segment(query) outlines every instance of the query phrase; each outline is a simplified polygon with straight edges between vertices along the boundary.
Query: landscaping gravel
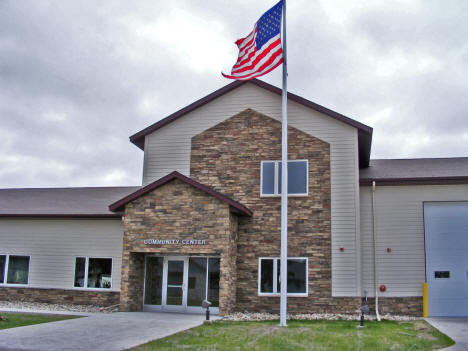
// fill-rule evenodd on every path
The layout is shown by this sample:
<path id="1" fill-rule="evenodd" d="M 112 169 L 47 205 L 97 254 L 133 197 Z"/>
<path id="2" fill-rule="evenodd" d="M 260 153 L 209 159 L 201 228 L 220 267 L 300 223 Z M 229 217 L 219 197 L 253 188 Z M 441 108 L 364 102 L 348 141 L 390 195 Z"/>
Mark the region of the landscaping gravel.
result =
<path id="1" fill-rule="evenodd" d="M 51 304 L 47 303 L 17 302 L 0 301 L 0 308 L 34 310 L 58 311 L 97 313 L 110 313 L 118 311 L 118 306 L 103 307 L 92 305 Z M 287 320 L 360 320 L 360 314 L 336 314 L 324 313 L 322 314 L 287 314 Z M 236 312 L 219 318 L 220 320 L 239 321 L 254 321 L 275 320 L 279 320 L 279 314 L 261 313 Z M 380 316 L 382 320 L 407 321 L 422 320 L 422 317 L 402 316 L 385 314 Z M 376 315 L 366 315 L 365 320 L 376 320 Z"/>
<path id="2" fill-rule="evenodd" d="M 360 320 L 360 314 L 348 315 L 350 314 L 335 314 L 326 313 L 322 314 L 288 314 L 287 317 L 288 320 Z M 221 318 L 222 320 L 239 321 L 252 321 L 275 320 L 279 320 L 279 314 L 259 313 L 234 313 L 225 316 Z M 381 315 L 382 320 L 407 321 L 420 320 L 424 318 L 420 317 L 404 316 L 391 315 L 387 314 L 385 315 Z M 366 315 L 365 318 L 367 320 L 376 320 L 376 315 Z"/>
<path id="3" fill-rule="evenodd" d="M 4 308 L 8 309 L 29 310 L 57 311 L 75 312 L 96 313 L 110 313 L 118 311 L 118 306 L 111 306 L 111 308 L 106 307 L 102 307 L 94 305 L 83 305 L 61 304 L 39 303 L 27 302 L 13 301 L 15 302 L 7 301 L 0 301 L 0 309 Z"/>

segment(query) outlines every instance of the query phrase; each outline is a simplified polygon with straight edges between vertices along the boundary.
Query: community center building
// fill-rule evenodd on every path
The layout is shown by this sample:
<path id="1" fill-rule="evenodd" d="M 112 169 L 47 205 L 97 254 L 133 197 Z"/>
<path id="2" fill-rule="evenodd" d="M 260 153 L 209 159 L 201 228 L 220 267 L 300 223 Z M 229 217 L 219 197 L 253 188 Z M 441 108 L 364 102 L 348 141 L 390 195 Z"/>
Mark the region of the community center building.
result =
<path id="1" fill-rule="evenodd" d="M 225 314 L 237 311 L 279 313 L 280 267 L 281 119 L 281 89 L 256 79 L 249 81 L 235 81 L 131 136 L 130 141 L 144 151 L 142 187 L 34 188 L 0 190 L 0 299 L 58 303 L 116 305 L 123 311 L 151 311 L 202 312 L 201 302 L 205 299 L 211 301 L 214 313 Z M 372 128 L 296 95 L 288 94 L 289 143 L 288 182 L 289 203 L 287 284 L 288 290 L 288 313 L 355 313 L 364 302 L 372 306 L 377 293 L 380 313 L 422 316 L 423 310 L 423 283 L 427 282 L 428 309 L 431 316 L 468 316 L 468 158 L 424 159 L 370 159 Z"/>

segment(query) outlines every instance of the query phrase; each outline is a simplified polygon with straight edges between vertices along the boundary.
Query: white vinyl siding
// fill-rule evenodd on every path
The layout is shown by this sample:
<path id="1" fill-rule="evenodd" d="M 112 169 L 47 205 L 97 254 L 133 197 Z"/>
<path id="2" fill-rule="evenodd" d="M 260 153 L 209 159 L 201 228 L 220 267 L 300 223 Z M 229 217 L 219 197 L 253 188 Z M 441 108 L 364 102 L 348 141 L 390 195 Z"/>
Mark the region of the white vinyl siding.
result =
<path id="1" fill-rule="evenodd" d="M 12 255 L 25 255 L 30 256 L 28 287 L 47 288 L 74 289 L 75 260 L 77 256 L 106 257 L 112 258 L 112 288 L 105 290 L 120 291 L 121 262 L 123 230 L 120 218 L 114 219 L 41 219 L 20 218 L 16 219 L 0 219 L 0 247 L 2 251 Z"/>
<path id="2" fill-rule="evenodd" d="M 290 125 L 330 144 L 331 190 L 332 264 L 332 296 L 355 296 L 360 294 L 359 266 L 360 266 L 358 245 L 359 241 L 359 201 L 358 180 L 357 129 L 295 102 L 288 101 L 288 120 Z M 143 177 L 143 186 L 148 184 L 175 170 L 190 177 L 191 138 L 196 135 L 248 108 L 255 110 L 279 121 L 281 120 L 281 97 L 253 84 L 245 84 L 152 133 L 145 138 L 145 151 Z M 345 252 L 339 252 L 339 247 L 345 247 Z"/>
<path id="3" fill-rule="evenodd" d="M 404 186 L 379 186 L 377 182 L 376 195 L 376 219 L 378 287 L 382 284 L 386 285 L 387 291 L 379 296 L 422 296 L 422 284 L 425 280 L 425 268 L 423 202 L 432 201 L 459 201 L 468 200 L 468 185 L 426 185 Z M 372 220 L 371 186 L 364 186 L 360 189 L 362 272 L 362 290 L 368 290 L 370 296 L 374 296 L 373 267 Z M 387 252 L 388 247 L 392 252 Z"/>

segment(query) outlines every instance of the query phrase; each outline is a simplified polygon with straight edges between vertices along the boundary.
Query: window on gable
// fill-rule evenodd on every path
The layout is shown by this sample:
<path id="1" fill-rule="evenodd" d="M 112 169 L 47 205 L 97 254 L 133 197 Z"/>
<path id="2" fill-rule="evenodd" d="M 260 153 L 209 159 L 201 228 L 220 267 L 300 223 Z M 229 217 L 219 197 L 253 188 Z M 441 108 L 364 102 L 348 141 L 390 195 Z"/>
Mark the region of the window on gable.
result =
<path id="1" fill-rule="evenodd" d="M 259 295 L 276 295 L 280 294 L 280 258 L 259 258 L 259 268 L 258 291 Z M 308 291 L 307 287 L 308 283 L 307 270 L 307 258 L 288 258 L 287 267 L 287 291 L 289 296 L 307 296 Z"/>
<path id="2" fill-rule="evenodd" d="M 0 255 L 0 284 L 28 285 L 29 273 L 29 264 L 30 258 L 29 256 L 9 255 Z"/>
<path id="3" fill-rule="evenodd" d="M 281 195 L 281 183 L 282 161 L 262 161 L 261 166 L 261 196 L 277 196 Z M 308 195 L 308 160 L 290 160 L 288 163 L 288 195 Z"/>

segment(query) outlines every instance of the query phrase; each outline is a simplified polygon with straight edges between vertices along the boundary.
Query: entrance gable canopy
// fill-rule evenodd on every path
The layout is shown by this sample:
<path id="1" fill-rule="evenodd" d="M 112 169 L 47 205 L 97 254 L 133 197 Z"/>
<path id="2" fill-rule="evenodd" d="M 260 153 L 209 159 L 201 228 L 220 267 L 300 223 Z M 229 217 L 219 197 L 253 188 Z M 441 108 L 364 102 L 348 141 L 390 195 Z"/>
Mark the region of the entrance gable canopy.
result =
<path id="1" fill-rule="evenodd" d="M 110 211 L 115 212 L 123 211 L 125 205 L 175 179 L 177 179 L 198 189 L 226 203 L 230 206 L 231 211 L 241 216 L 252 216 L 252 211 L 243 205 L 236 201 L 218 192 L 207 186 L 197 182 L 191 178 L 187 177 L 176 171 L 171 173 L 148 185 L 134 192 L 110 205 L 109 206 Z"/>

